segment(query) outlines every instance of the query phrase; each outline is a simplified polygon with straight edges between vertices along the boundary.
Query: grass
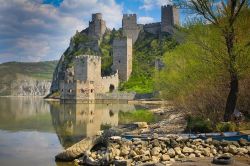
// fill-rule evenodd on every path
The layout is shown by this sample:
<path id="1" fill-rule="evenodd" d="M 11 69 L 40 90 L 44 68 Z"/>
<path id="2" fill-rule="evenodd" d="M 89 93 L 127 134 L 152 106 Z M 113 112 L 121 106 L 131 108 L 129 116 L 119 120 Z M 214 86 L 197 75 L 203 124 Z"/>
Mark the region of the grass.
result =
<path id="1" fill-rule="evenodd" d="M 148 123 L 156 121 L 156 118 L 153 113 L 147 110 L 135 110 L 137 111 L 125 112 L 119 112 L 119 124 L 127 124 L 133 122 L 148 122 Z"/>

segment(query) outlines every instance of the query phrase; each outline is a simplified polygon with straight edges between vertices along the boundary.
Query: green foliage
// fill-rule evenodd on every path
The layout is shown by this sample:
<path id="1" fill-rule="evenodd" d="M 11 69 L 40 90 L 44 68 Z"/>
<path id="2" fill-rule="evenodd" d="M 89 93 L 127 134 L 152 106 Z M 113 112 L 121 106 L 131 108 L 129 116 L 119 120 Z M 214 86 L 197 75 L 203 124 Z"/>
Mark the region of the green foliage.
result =
<path id="1" fill-rule="evenodd" d="M 176 105 L 181 107 L 188 111 L 209 117 L 212 121 L 221 120 L 225 109 L 225 105 L 230 85 L 230 70 L 234 68 L 239 76 L 239 94 L 237 106 L 242 108 L 246 113 L 249 108 L 248 101 L 250 101 L 248 87 L 249 82 L 250 60 L 250 47 L 249 43 L 250 33 L 249 28 L 250 24 L 250 11 L 242 13 L 235 25 L 236 39 L 234 46 L 235 61 L 233 64 L 230 59 L 223 34 L 221 29 L 211 24 L 206 24 L 202 22 L 198 22 L 192 23 L 181 29 L 185 37 L 182 44 L 178 46 L 172 51 L 164 54 L 164 61 L 165 65 L 164 69 L 156 74 L 155 79 L 155 88 L 160 92 L 160 96 L 165 99 L 173 100 Z"/>
<path id="2" fill-rule="evenodd" d="M 187 119 L 187 124 L 186 131 L 189 132 L 200 133 L 204 133 L 213 131 L 212 124 L 210 120 L 209 119 L 205 119 L 200 117 L 196 117 L 190 116 Z"/>
<path id="3" fill-rule="evenodd" d="M 235 123 L 231 122 L 221 122 L 217 124 L 216 127 L 216 131 L 221 132 L 223 132 L 236 131 L 237 127 Z"/>
<path id="4" fill-rule="evenodd" d="M 154 90 L 154 83 L 153 79 L 155 75 L 155 60 L 160 59 L 161 59 L 164 52 L 166 52 L 170 51 L 176 47 L 177 43 L 174 39 L 169 36 L 164 36 L 160 39 L 159 40 L 159 36 L 145 32 L 140 34 L 138 39 L 134 46 L 133 53 L 133 70 L 131 78 L 126 82 L 121 84 L 120 88 L 121 90 L 134 91 L 138 93 L 152 93 Z"/>
<path id="5" fill-rule="evenodd" d="M 119 114 L 119 124 L 127 124 L 133 122 L 154 122 L 156 120 L 154 114 L 152 112 L 145 110 L 135 110 L 137 111 L 124 112 L 120 111 Z"/>
<path id="6" fill-rule="evenodd" d="M 82 33 L 76 32 L 75 36 L 72 38 L 73 42 L 77 45 L 81 43 L 85 43 L 91 41 L 91 40 L 86 34 Z"/>

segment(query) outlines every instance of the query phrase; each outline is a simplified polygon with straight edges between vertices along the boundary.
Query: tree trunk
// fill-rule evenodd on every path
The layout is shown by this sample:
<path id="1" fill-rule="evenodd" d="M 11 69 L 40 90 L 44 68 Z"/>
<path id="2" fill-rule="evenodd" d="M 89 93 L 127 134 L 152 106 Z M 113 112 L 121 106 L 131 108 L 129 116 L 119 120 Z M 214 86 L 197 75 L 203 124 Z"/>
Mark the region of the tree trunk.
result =
<path id="1" fill-rule="evenodd" d="M 231 118 L 236 106 L 238 94 L 238 75 L 237 70 L 235 64 L 236 60 L 236 56 L 234 53 L 234 43 L 235 35 L 233 26 L 232 26 L 226 31 L 225 36 L 226 44 L 229 58 L 230 62 L 229 63 L 230 83 L 230 91 L 227 98 L 226 106 L 224 116 L 224 121 L 228 122 L 229 120 L 230 122 Z"/>
<path id="2" fill-rule="evenodd" d="M 230 91 L 228 96 L 227 99 L 225 112 L 224 117 L 224 121 L 228 122 L 229 120 L 230 122 L 231 118 L 236 106 L 238 94 L 238 78 L 237 74 L 233 74 L 231 77 L 230 87 Z"/>

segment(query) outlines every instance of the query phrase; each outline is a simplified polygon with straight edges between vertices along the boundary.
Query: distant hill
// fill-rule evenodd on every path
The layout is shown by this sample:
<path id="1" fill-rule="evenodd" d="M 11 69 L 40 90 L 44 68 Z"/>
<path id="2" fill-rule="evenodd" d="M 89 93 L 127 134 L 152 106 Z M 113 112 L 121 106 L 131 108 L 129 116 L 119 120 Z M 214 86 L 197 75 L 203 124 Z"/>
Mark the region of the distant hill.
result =
<path id="1" fill-rule="evenodd" d="M 51 81 L 53 73 L 55 69 L 58 62 L 59 61 L 46 61 L 42 62 L 9 62 L 1 64 L 0 65 L 0 96 L 3 95 L 10 95 L 10 90 L 11 82 L 19 80 L 46 80 Z"/>

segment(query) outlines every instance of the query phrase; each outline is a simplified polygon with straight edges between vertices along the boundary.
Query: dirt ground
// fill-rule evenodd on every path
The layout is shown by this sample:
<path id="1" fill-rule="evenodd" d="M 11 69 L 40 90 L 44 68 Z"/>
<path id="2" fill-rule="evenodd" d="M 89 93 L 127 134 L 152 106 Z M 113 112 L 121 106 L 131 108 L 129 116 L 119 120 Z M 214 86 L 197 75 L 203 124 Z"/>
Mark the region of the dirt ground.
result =
<path id="1" fill-rule="evenodd" d="M 193 159 L 185 159 L 181 161 L 177 161 L 172 165 L 175 166 L 220 166 L 217 164 L 212 164 L 212 162 L 213 158 L 195 158 Z M 238 158 L 234 158 L 234 163 L 228 166 L 249 166 L 250 164 L 250 158 L 240 158 L 236 157 Z"/>

